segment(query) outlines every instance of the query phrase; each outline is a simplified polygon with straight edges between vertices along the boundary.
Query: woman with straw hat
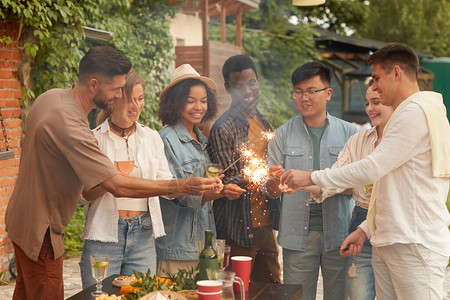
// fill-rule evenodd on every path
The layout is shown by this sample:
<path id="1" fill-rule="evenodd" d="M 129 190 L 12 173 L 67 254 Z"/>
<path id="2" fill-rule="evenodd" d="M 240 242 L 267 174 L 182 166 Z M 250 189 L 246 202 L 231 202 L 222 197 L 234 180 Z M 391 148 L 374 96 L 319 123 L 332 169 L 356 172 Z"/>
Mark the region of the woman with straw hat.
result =
<path id="1" fill-rule="evenodd" d="M 177 178 L 184 178 L 192 176 L 205 176 L 207 166 L 210 162 L 206 149 L 207 140 L 198 127 L 201 122 L 211 119 L 216 114 L 216 99 L 215 95 L 216 85 L 210 78 L 200 76 L 193 67 L 188 64 L 184 64 L 174 70 L 171 83 L 164 88 L 160 95 L 160 105 L 158 113 L 158 117 L 165 127 L 159 132 L 165 146 L 165 152 L 172 174 Z M 231 199 L 235 199 L 245 191 L 235 184 L 229 184 L 221 191 L 206 193 L 202 196 L 183 196 L 171 200 L 161 197 L 160 201 L 166 233 L 167 235 L 156 240 L 158 263 L 157 274 L 163 276 L 166 272 L 177 273 L 178 269 L 194 267 L 198 264 L 198 240 L 204 240 L 204 233 L 206 229 L 212 230 L 215 236 L 215 227 L 214 218 L 210 201 L 225 196 Z"/>

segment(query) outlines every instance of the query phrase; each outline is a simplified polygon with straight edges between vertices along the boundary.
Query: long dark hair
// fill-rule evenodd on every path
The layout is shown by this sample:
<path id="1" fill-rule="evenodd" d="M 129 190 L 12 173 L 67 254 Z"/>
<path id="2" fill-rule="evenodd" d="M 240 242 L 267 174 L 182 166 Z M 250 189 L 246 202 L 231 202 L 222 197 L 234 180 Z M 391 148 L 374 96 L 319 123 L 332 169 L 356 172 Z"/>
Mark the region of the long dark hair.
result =
<path id="1" fill-rule="evenodd" d="M 189 78 L 179 82 L 170 88 L 163 96 L 160 100 L 158 115 L 159 120 L 161 121 L 163 125 L 175 125 L 179 120 L 183 110 L 187 103 L 191 87 L 199 85 L 204 86 L 207 94 L 207 100 L 208 108 L 202 120 L 202 122 L 209 120 L 215 116 L 217 109 L 216 95 L 207 85 L 206 83 L 196 78 Z"/>

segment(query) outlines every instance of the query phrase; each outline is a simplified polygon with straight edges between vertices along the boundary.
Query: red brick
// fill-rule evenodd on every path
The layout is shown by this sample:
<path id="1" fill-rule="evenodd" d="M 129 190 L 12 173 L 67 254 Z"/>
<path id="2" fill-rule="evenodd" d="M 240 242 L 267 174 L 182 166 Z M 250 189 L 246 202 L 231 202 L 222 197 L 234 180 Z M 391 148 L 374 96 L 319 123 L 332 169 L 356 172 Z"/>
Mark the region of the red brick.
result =
<path id="1" fill-rule="evenodd" d="M 14 166 L 16 162 L 14 158 L 10 158 L 12 159 L 0 160 L 0 169 L 2 169 L 8 167 Z"/>
<path id="2" fill-rule="evenodd" d="M 0 79 L 17 79 L 16 76 L 15 72 L 14 72 L 10 70 L 0 70 Z"/>
<path id="3" fill-rule="evenodd" d="M 0 179 L 0 186 L 6 187 L 4 186 L 10 186 L 14 184 L 16 180 L 16 178 L 4 178 Z"/>
<path id="4" fill-rule="evenodd" d="M 0 89 L 0 98 L 4 98 L 4 99 L 8 98 L 12 98 L 13 94 L 13 91 L 11 90 L 2 89 L 1 91 Z M 2 72 L 1 70 L 0 73 Z"/>
<path id="5" fill-rule="evenodd" d="M 2 107 L 9 108 L 20 107 L 20 100 L 16 99 L 6 99 L 8 100 L 4 100 L 3 103 Z"/>
<path id="6" fill-rule="evenodd" d="M 0 50 L 0 59 L 2 59 L 11 60 L 12 56 L 12 55 L 11 51 L 7 50 Z M 1 76 L 0 78 L 2 78 Z"/>
<path id="7" fill-rule="evenodd" d="M 15 80 L 10 80 L 8 81 L 7 82 L 7 87 L 13 89 L 20 89 L 20 82 Z"/>
<path id="8" fill-rule="evenodd" d="M 7 125 L 5 125 L 9 128 L 17 128 L 21 127 L 21 120 L 19 119 L 10 119 L 8 120 L 7 121 Z"/>
<path id="9" fill-rule="evenodd" d="M 18 174 L 18 167 L 13 167 L 15 168 L 10 168 L 2 169 L 2 176 L 6 177 L 7 176 L 17 176 Z"/>
<path id="10" fill-rule="evenodd" d="M 4 119 L 13 118 L 17 118 L 21 116 L 21 112 L 19 108 L 9 108 L 7 109 L 2 109 L 2 112 Z M 0 96 L 1 98 L 1 93 Z"/>
<path id="11" fill-rule="evenodd" d="M 8 130 L 7 133 L 8 138 L 20 137 L 22 134 L 22 130 L 20 129 L 15 129 L 11 130 Z"/>
<path id="12" fill-rule="evenodd" d="M 11 59 L 13 61 L 20 61 L 20 54 L 17 50 L 16 52 L 12 52 Z"/>
<path id="13" fill-rule="evenodd" d="M 21 91 L 20 90 L 18 91 L 13 91 L 13 98 L 15 98 L 20 99 L 21 97 Z"/>
<path id="14" fill-rule="evenodd" d="M 10 149 L 17 148 L 19 144 L 20 139 L 9 139 L 9 147 Z M 3 148 L 4 148 L 4 142 L 2 142 L 1 144 L 0 142 L 0 147 Z"/>
<path id="15" fill-rule="evenodd" d="M 4 59 L 0 59 L 0 69 L 17 69 L 18 67 L 18 63 L 14 61 Z"/>

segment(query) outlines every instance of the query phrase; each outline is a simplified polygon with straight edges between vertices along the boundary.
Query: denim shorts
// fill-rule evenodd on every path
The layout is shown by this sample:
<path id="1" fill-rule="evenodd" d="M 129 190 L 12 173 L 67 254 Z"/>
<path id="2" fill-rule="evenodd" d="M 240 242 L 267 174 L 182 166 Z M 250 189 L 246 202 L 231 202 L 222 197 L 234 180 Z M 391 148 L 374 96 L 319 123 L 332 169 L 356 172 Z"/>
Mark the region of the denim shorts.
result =
<path id="1" fill-rule="evenodd" d="M 85 240 L 81 259 L 79 264 L 80 266 L 83 289 L 97 283 L 92 276 L 90 260 L 89 259 L 90 255 L 109 255 L 110 258 L 106 277 L 114 274 L 129 275 L 133 274 L 133 269 L 145 273 L 149 268 L 152 273 L 156 273 L 156 255 L 155 240 L 152 235 L 153 233 L 151 219 L 149 211 L 139 216 L 125 219 L 121 218 L 118 219 L 118 242 L 105 242 L 90 240 Z"/>

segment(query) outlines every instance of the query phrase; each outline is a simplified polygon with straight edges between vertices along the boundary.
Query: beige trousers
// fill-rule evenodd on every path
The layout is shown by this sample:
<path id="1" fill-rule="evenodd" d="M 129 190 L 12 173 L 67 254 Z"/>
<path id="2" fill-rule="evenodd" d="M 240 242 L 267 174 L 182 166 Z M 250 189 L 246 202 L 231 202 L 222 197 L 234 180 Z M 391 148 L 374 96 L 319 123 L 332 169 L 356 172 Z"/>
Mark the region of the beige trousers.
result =
<path id="1" fill-rule="evenodd" d="M 432 251 L 421 244 L 402 244 L 398 243 L 392 245 L 380 247 L 373 247 L 372 256 L 372 264 L 375 276 L 376 295 L 378 300 L 432 300 L 443 299 L 443 285 L 445 274 L 445 270 L 448 263 L 448 256 L 444 256 Z"/>

